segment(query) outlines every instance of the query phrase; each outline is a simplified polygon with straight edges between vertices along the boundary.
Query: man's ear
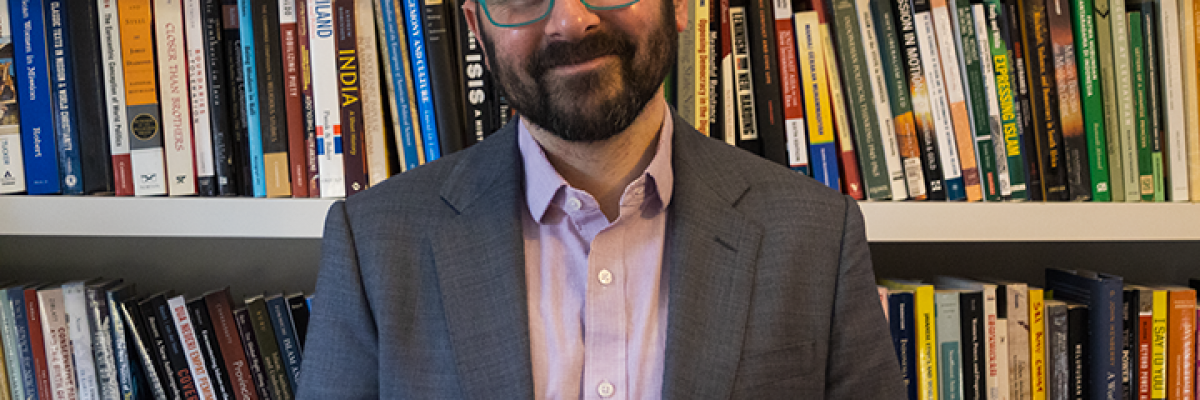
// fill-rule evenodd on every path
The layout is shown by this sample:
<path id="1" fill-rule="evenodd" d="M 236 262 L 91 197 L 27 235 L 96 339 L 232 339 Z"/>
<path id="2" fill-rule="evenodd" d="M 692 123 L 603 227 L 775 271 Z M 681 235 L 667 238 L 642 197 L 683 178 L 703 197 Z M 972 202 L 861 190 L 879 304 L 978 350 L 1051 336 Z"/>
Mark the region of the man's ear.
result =
<path id="1" fill-rule="evenodd" d="M 678 32 L 682 32 L 687 28 L 689 17 L 689 0 L 671 0 L 674 2 L 675 18 L 676 26 Z"/>
<path id="2" fill-rule="evenodd" d="M 481 12 L 480 4 L 473 0 L 465 0 L 461 7 L 465 19 L 470 30 L 474 35 L 479 46 L 482 50 L 484 57 L 485 66 L 490 70 L 489 56 L 487 46 L 483 45 L 483 37 L 481 34 L 477 12 Z"/>

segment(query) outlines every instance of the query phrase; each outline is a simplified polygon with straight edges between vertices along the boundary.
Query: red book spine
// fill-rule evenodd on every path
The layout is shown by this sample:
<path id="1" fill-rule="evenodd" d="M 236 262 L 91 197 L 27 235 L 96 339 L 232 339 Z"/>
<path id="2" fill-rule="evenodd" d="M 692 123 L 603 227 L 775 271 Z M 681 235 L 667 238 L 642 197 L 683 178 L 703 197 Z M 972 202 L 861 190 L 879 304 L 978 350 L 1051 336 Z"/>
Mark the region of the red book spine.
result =
<path id="1" fill-rule="evenodd" d="M 1137 370 L 1139 387 L 1138 388 L 1138 400 L 1151 400 L 1151 394 L 1152 372 L 1151 366 L 1153 335 L 1153 313 L 1139 313 L 1138 340 L 1138 351 Z M 1141 296 L 1150 295 L 1151 291 L 1144 291 Z"/>
<path id="2" fill-rule="evenodd" d="M 36 288 L 29 288 L 24 291 L 27 318 L 29 327 L 29 338 L 34 362 L 36 383 L 40 400 L 53 400 L 53 391 L 51 383 L 41 320 L 40 307 Z"/>
<path id="3" fill-rule="evenodd" d="M 205 295 L 205 301 L 224 362 L 230 380 L 232 392 L 235 400 L 259 400 L 253 376 L 247 361 L 240 336 L 231 306 L 232 301 L 228 289 L 226 289 Z"/>
<path id="4" fill-rule="evenodd" d="M 290 174 L 293 178 L 291 182 L 291 192 L 293 197 L 309 197 L 308 180 L 308 166 L 301 87 L 299 53 L 297 39 L 297 15 L 296 0 L 280 0 L 280 41 L 284 80 L 284 89 L 287 120 L 286 124 Z"/>

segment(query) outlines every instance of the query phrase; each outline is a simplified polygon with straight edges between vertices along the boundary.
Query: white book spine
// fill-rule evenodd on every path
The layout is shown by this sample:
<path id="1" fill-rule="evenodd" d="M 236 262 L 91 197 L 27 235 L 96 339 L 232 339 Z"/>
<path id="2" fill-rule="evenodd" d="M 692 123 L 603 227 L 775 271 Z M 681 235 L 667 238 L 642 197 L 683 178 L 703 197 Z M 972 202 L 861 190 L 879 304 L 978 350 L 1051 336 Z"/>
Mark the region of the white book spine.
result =
<path id="1" fill-rule="evenodd" d="M 191 117 L 183 19 L 182 0 L 154 0 L 154 25 L 156 52 L 157 75 L 160 81 L 158 86 L 167 174 L 168 193 L 172 196 L 193 195 L 197 193 L 196 186 Z"/>
<path id="2" fill-rule="evenodd" d="M 893 201 L 899 201 L 906 200 L 908 192 L 905 177 L 905 173 L 899 152 L 899 146 L 897 141 L 894 117 L 891 112 L 890 98 L 887 91 L 886 80 L 880 53 L 880 47 L 875 30 L 871 7 L 872 0 L 856 0 L 856 7 L 858 14 L 859 26 L 862 36 L 865 59 L 869 75 L 869 81 L 876 104 L 876 115 L 879 122 L 882 147 L 884 152 L 886 169 Z"/>
<path id="3" fill-rule="evenodd" d="M 336 61 L 337 57 L 333 18 L 332 0 L 312 0 L 307 3 L 310 36 L 311 66 L 313 82 L 313 93 L 318 143 L 318 164 L 321 198 L 345 197 L 345 178 L 342 151 L 334 144 L 340 141 L 341 124 L 338 97 L 338 84 L 333 80 L 337 75 Z"/>
<path id="4" fill-rule="evenodd" d="M 113 161 L 114 176 L 127 169 L 131 175 L 129 134 L 129 130 L 126 119 L 126 104 L 124 74 L 122 69 L 123 57 L 121 51 L 120 30 L 117 5 L 116 0 L 98 0 L 99 35 L 103 68 L 106 113 L 109 130 L 110 153 Z"/>
<path id="5" fill-rule="evenodd" d="M 1011 180 L 1009 174 L 1008 162 L 1003 134 L 1001 117 L 995 80 L 994 68 L 990 48 L 990 40 L 985 6 L 981 4 L 974 4 L 972 10 L 978 47 L 975 51 L 979 51 L 985 94 L 989 116 L 990 130 L 995 150 L 996 173 L 998 180 L 1001 196 L 1008 197 L 1012 195 Z"/>
<path id="6" fill-rule="evenodd" d="M 1011 394 L 1011 382 L 1009 371 L 1010 365 L 1008 337 L 1009 322 L 1007 319 L 996 318 L 996 341 L 995 353 L 996 363 L 995 386 L 993 386 L 991 381 L 988 382 L 989 392 L 988 399 L 1007 400 L 1012 399 Z"/>
<path id="7" fill-rule="evenodd" d="M 187 308 L 186 301 L 183 296 L 176 296 L 168 299 L 167 303 L 171 311 L 172 321 L 177 330 L 182 347 L 187 359 L 187 363 L 197 390 L 202 400 L 216 400 L 216 395 L 211 380 L 208 375 L 203 356 L 202 350 L 194 330 L 189 312 Z"/>
<path id="8" fill-rule="evenodd" d="M 26 188 L 22 147 L 19 124 L 12 123 L 4 124 L 0 121 L 0 194 L 8 194 L 24 192 Z M 0 46 L 12 44 L 11 20 L 9 16 L 8 2 L 0 2 L 0 27 Z M 10 119 L 17 121 L 16 94 L 14 85 L 14 91 L 11 98 L 0 98 L 0 119 Z M 0 59 L 0 65 L 5 65 L 0 75 L 16 80 L 16 73 L 12 66 L 13 62 L 10 55 L 9 59 Z"/>
<path id="9" fill-rule="evenodd" d="M 65 313 L 74 362 L 74 370 L 78 399 L 83 400 L 100 400 L 91 333 L 91 326 L 88 319 L 88 311 L 84 283 L 80 281 L 65 283 L 62 288 Z"/>
<path id="10" fill-rule="evenodd" d="M 947 90 L 943 81 L 941 61 L 938 52 L 937 40 L 931 15 L 927 12 L 916 13 L 914 18 L 918 35 L 918 45 L 926 77 L 929 94 L 929 100 L 936 134 L 939 157 L 943 168 L 943 179 L 948 180 L 962 177 L 956 139 L 949 108 Z"/>
<path id="11" fill-rule="evenodd" d="M 383 103 L 380 68 L 359 68 L 359 88 L 361 96 L 364 128 L 364 141 L 369 185 L 373 186 L 389 178 L 391 173 L 388 160 L 388 147 L 383 120 Z M 356 42 L 360 66 L 374 66 L 380 63 L 377 47 L 373 0 L 354 0 L 356 19 Z M 295 0 L 281 0 L 281 4 Z"/>
<path id="12" fill-rule="evenodd" d="M 74 365 L 64 306 L 64 294 L 61 286 L 37 291 L 37 296 L 39 303 L 42 328 L 52 396 L 53 400 L 77 400 L 76 382 L 74 372 Z"/>
<path id="13" fill-rule="evenodd" d="M 215 175 L 215 164 L 211 121 L 209 113 L 210 102 L 207 67 L 208 63 L 205 53 L 205 37 L 204 18 L 200 0 L 182 0 L 184 7 L 184 18 L 186 37 L 186 57 L 191 104 L 191 121 L 194 137 L 194 149 L 196 177 L 213 179 Z"/>
<path id="14" fill-rule="evenodd" d="M 736 146 L 736 137 L 733 133 L 737 130 L 737 114 L 738 108 L 733 105 L 737 104 L 737 101 L 734 77 L 733 55 L 731 53 L 724 56 L 721 62 L 722 97 L 725 105 L 723 109 L 724 138 L 727 144 L 732 146 Z"/>
<path id="15" fill-rule="evenodd" d="M 1187 110 L 1184 104 L 1184 86 L 1176 83 L 1183 82 L 1183 60 L 1181 56 L 1179 15 L 1168 10 L 1178 10 L 1180 0 L 1159 0 L 1159 33 L 1161 54 L 1160 59 L 1163 86 L 1163 96 L 1166 154 L 1168 177 L 1168 201 L 1185 202 L 1189 200 L 1189 183 L 1187 178 L 1187 164 L 1186 141 L 1187 132 L 1186 116 Z"/>
<path id="16" fill-rule="evenodd" d="M 90 287 L 85 290 L 87 305 L 88 321 L 90 330 L 91 340 L 96 369 L 96 378 L 101 399 L 117 399 L 121 397 L 116 361 L 113 354 L 112 327 L 112 321 L 108 313 L 105 289 Z"/>
<path id="17" fill-rule="evenodd" d="M 1024 284 L 1008 284 L 1005 291 L 1007 297 L 1006 301 L 1008 322 L 1009 366 L 1009 371 L 1011 398 L 1015 400 L 1028 400 L 1032 398 L 1032 383 L 1029 304 L 1028 287 Z"/>

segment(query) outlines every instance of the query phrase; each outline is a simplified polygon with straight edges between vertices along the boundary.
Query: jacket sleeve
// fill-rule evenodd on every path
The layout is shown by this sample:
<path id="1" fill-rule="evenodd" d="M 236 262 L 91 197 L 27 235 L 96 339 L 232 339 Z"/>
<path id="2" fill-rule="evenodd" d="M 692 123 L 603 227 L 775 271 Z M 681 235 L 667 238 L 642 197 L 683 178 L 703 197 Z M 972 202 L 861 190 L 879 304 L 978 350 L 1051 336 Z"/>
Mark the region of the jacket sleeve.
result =
<path id="1" fill-rule="evenodd" d="M 827 363 L 826 398 L 840 400 L 860 399 L 901 400 L 905 397 L 900 369 L 889 330 L 877 292 L 862 214 L 855 201 L 845 196 L 847 202 L 831 332 L 829 354 Z"/>
<path id="2" fill-rule="evenodd" d="M 297 396 L 298 400 L 339 399 L 375 399 L 379 397 L 378 344 L 378 332 L 364 285 L 353 234 L 346 211 L 345 203 L 340 201 L 332 205 L 327 215 L 322 245 L 322 255 L 305 349 Z"/>

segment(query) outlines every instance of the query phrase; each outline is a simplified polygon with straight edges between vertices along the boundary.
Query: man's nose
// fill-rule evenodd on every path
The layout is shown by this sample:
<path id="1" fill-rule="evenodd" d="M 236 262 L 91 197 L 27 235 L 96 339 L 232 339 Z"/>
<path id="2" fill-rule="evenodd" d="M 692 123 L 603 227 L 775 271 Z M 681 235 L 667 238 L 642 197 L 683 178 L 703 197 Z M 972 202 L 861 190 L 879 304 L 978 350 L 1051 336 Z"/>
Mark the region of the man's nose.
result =
<path id="1" fill-rule="evenodd" d="M 545 26 L 545 34 L 550 40 L 573 41 L 582 37 L 599 24 L 599 18 L 595 12 L 583 4 L 581 0 L 555 0 L 554 6 L 547 18 Z"/>

